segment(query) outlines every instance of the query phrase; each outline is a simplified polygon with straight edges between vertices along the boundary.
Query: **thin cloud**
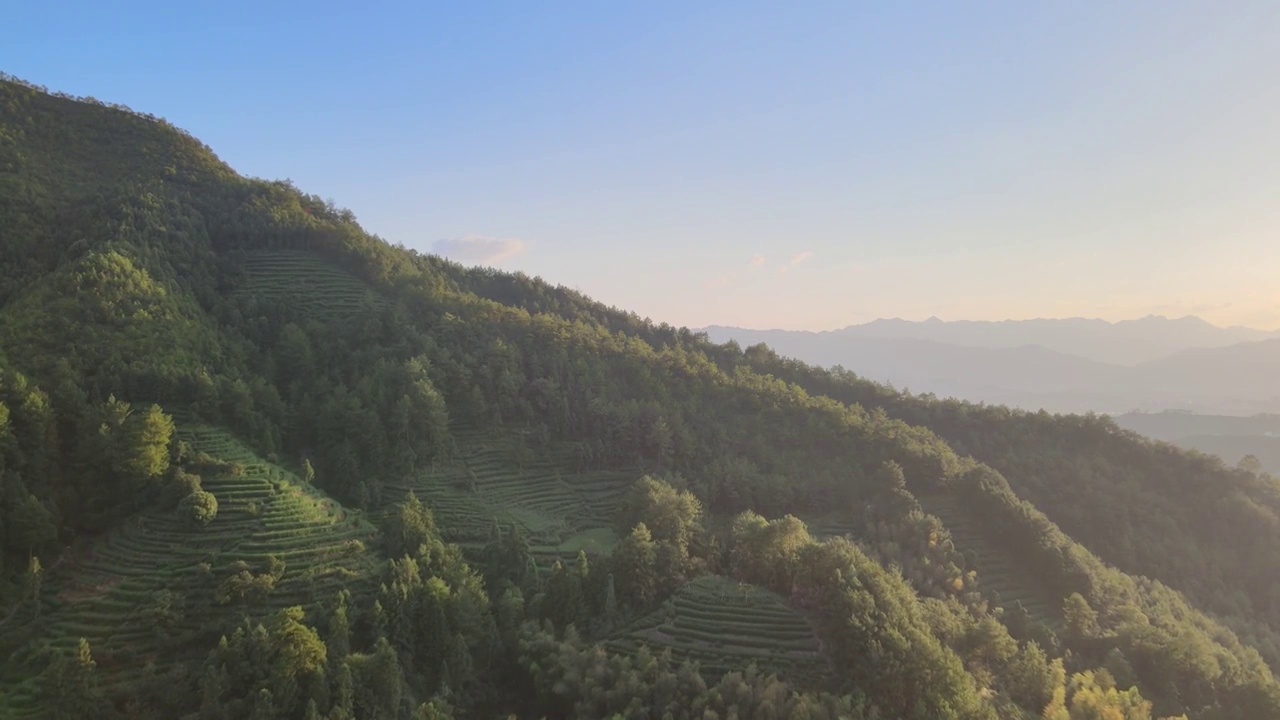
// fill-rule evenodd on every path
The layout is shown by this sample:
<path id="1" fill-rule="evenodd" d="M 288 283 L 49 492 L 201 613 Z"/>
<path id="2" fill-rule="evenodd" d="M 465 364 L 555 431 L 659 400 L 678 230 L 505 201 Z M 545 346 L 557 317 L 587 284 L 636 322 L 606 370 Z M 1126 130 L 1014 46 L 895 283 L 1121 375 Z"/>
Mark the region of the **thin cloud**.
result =
<path id="1" fill-rule="evenodd" d="M 433 252 L 457 261 L 490 264 L 522 254 L 528 248 L 522 238 L 498 238 L 475 235 L 437 240 L 432 247 Z"/>
<path id="2" fill-rule="evenodd" d="M 707 289 L 718 289 L 726 287 L 729 285 L 733 278 L 733 273 L 725 273 L 708 280 L 702 285 Z"/>
<path id="3" fill-rule="evenodd" d="M 795 254 L 790 257 L 788 261 L 777 265 L 775 270 L 779 274 L 786 274 L 793 267 L 804 263 L 811 259 L 815 254 L 811 251 L 806 250 Z M 762 264 L 765 259 L 761 256 L 757 256 Z M 754 262 L 755 258 L 753 258 L 753 264 L 758 264 Z"/>
<path id="4" fill-rule="evenodd" d="M 753 255 L 749 261 L 749 265 L 758 267 L 764 265 L 767 259 L 762 255 Z"/>

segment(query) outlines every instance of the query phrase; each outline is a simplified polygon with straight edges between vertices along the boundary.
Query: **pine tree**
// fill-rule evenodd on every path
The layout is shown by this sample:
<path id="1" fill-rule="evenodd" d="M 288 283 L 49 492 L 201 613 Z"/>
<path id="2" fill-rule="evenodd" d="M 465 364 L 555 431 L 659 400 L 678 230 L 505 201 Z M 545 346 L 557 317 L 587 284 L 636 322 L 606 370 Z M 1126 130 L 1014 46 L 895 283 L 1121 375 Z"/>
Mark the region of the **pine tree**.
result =
<path id="1" fill-rule="evenodd" d="M 470 683 L 474 673 L 472 657 L 465 638 L 458 632 L 453 636 L 448 645 L 446 660 L 450 688 L 460 689 Z"/>
<path id="2" fill-rule="evenodd" d="M 39 619 L 42 608 L 42 588 L 44 571 L 38 556 L 32 555 L 29 558 L 28 567 L 24 577 L 24 593 L 34 612 L 35 618 Z"/>
<path id="3" fill-rule="evenodd" d="M 633 608 L 646 607 L 652 600 L 657 586 L 655 545 L 645 523 L 639 523 L 615 550 L 613 557 L 614 574 L 619 584 L 627 604 Z"/>
<path id="4" fill-rule="evenodd" d="M 229 681 L 227 670 L 216 660 L 218 651 L 214 651 L 206 663 L 204 673 L 200 683 L 201 694 L 202 698 L 199 715 L 200 720 L 227 720 L 227 712 L 224 697 Z M 226 649 L 226 639 L 224 635 L 220 647 Z"/>
<path id="5" fill-rule="evenodd" d="M 614 577 L 610 572 L 607 577 L 603 609 L 604 619 L 608 629 L 616 628 L 620 615 L 616 595 Z"/>
<path id="6" fill-rule="evenodd" d="M 329 656 L 333 661 L 340 661 L 346 658 L 350 652 L 351 645 L 348 607 L 350 592 L 344 589 L 338 592 L 338 602 L 329 620 L 328 635 L 326 643 Z"/>
<path id="7" fill-rule="evenodd" d="M 337 668 L 334 676 L 331 707 L 329 716 L 330 720 L 351 720 L 354 716 L 355 685 L 353 675 L 348 660 L 337 663 Z"/>
<path id="8" fill-rule="evenodd" d="M 169 446 L 175 430 L 173 419 L 164 413 L 159 406 L 153 404 L 143 413 L 130 413 L 126 410 L 127 418 L 122 422 L 121 436 L 116 442 L 116 470 L 135 482 L 148 482 L 160 477 L 169 468 L 170 456 Z"/>
<path id="9" fill-rule="evenodd" d="M 52 720 L 87 720 L 99 718 L 106 699 L 99 689 L 95 662 L 92 657 L 90 645 L 85 638 L 81 638 L 74 655 L 59 657 L 46 671 L 43 690 L 45 706 L 49 708 Z"/>
<path id="10" fill-rule="evenodd" d="M 1082 639 L 1094 636 L 1098 632 L 1097 613 L 1080 593 L 1073 593 L 1064 600 L 1063 612 L 1064 624 L 1068 634 L 1074 639 Z"/>

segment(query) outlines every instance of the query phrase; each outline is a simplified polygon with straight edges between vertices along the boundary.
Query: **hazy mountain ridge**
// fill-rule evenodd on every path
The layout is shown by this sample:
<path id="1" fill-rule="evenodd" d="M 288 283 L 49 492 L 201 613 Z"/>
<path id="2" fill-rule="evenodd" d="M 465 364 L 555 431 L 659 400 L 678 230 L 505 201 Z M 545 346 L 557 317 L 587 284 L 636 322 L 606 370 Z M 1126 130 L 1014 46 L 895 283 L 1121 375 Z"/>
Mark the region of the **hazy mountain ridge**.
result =
<path id="1" fill-rule="evenodd" d="M 964 346 L 1004 348 L 1026 345 L 1041 345 L 1052 350 L 1112 364 L 1131 365 L 1160 358 L 1185 349 L 1219 347 L 1277 337 L 1279 331 L 1268 331 L 1238 326 L 1218 327 L 1196 316 L 1173 318 L 1155 315 L 1112 323 L 1101 319 L 1075 318 L 992 321 L 944 321 L 934 318 L 919 322 L 896 319 L 881 319 L 835 331 L 835 333 L 863 337 L 893 337 L 927 339 Z"/>
<path id="2" fill-rule="evenodd" d="M 1167 355 L 1130 365 L 1104 361 L 1060 349 L 1069 345 L 1065 338 L 1050 342 L 1021 342 L 1004 346 L 978 346 L 929 338 L 892 336 L 936 328 L 935 336 L 958 336 L 960 330 L 941 330 L 954 324 L 931 320 L 920 323 L 889 320 L 828 332 L 753 330 L 715 326 L 702 329 L 716 342 L 734 340 L 745 346 L 763 342 L 783 354 L 824 366 L 841 365 L 865 377 L 922 392 L 968 400 L 1066 412 L 1123 412 L 1133 409 L 1183 408 L 1227 414 L 1248 414 L 1280 410 L 1280 379 L 1272 371 L 1280 361 L 1280 338 L 1240 341 L 1214 347 L 1187 345 L 1173 348 Z M 1059 321 L 1016 321 L 1007 325 L 1062 323 L 1062 327 L 1100 326 L 1120 334 L 1128 328 L 1162 328 L 1173 322 L 1197 328 L 1202 339 L 1211 328 L 1220 343 L 1234 336 L 1267 333 L 1243 328 L 1216 328 L 1194 317 L 1174 321 L 1148 317 L 1126 323 L 1071 319 Z M 1003 323 L 955 323 L 961 327 L 998 327 Z M 1031 340 L 1038 333 L 1025 333 L 1020 338 L 1007 334 L 1006 341 Z M 1165 346 L 1173 342 L 1165 335 Z"/>

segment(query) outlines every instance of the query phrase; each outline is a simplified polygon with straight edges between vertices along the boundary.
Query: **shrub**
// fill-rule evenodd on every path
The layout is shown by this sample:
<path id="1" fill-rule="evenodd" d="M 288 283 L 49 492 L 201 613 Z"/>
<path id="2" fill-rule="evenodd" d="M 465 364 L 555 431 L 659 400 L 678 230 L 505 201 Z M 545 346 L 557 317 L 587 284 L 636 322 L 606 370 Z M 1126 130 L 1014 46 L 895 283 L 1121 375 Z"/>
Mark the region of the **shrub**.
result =
<path id="1" fill-rule="evenodd" d="M 164 507 L 168 509 L 176 508 L 181 502 L 191 495 L 203 490 L 201 476 L 190 473 L 180 468 L 176 468 L 171 474 L 171 478 L 164 488 L 161 501 Z"/>
<path id="2" fill-rule="evenodd" d="M 216 497 L 211 493 L 203 491 L 196 491 L 186 496 L 179 505 L 178 510 L 179 516 L 186 520 L 193 525 L 200 527 L 206 526 L 216 518 L 218 510 L 218 503 Z"/>

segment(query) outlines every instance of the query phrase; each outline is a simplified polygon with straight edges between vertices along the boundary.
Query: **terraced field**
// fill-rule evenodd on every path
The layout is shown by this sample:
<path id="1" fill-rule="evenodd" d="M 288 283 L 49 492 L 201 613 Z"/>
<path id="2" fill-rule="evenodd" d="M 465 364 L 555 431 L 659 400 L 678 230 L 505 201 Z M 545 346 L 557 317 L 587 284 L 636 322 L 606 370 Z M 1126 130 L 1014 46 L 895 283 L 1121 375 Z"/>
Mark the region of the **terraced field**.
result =
<path id="1" fill-rule="evenodd" d="M 516 436 L 488 434 L 456 429 L 454 434 L 459 450 L 450 461 L 438 463 L 434 469 L 385 488 L 392 500 L 412 490 L 432 509 L 445 539 L 472 550 L 486 543 L 495 522 L 502 526 L 517 525 L 527 534 L 540 565 L 550 567 L 557 559 L 572 560 L 580 550 L 606 552 L 617 540 L 610 526 L 618 501 L 639 475 L 628 471 L 571 472 L 576 460 L 573 443 L 560 443 L 536 453 L 521 449 Z"/>
<path id="2" fill-rule="evenodd" d="M 806 523 L 811 535 L 818 539 L 824 539 L 835 537 L 853 536 L 856 540 L 859 534 L 858 524 L 852 519 L 848 517 L 846 512 L 845 516 L 830 516 L 806 518 Z"/>
<path id="3" fill-rule="evenodd" d="M 244 281 L 234 294 L 239 297 L 260 297 L 271 303 L 284 303 L 301 308 L 308 314 L 320 318 L 341 318 L 356 312 L 368 303 L 377 306 L 388 304 L 386 299 L 374 293 L 356 277 L 343 269 L 309 252 L 296 250 L 258 250 L 248 254 Z"/>
<path id="4" fill-rule="evenodd" d="M 644 644 L 655 654 L 669 648 L 676 664 L 687 660 L 697 662 L 708 681 L 717 680 L 726 672 L 743 669 L 753 661 L 763 672 L 775 672 L 808 687 L 820 685 L 828 676 L 828 667 L 810 627 L 800 615 L 788 607 L 784 599 L 769 591 L 722 576 L 701 576 L 684 585 L 656 611 L 643 617 L 605 642 L 605 646 L 612 651 L 634 653 Z"/>
<path id="5" fill-rule="evenodd" d="M 971 550 L 976 554 L 978 577 L 982 587 L 997 592 L 1001 607 L 1009 609 L 1019 601 L 1032 617 L 1052 627 L 1058 627 L 1061 622 L 1061 601 L 1054 598 L 1030 581 L 1031 576 L 1009 552 L 990 540 L 981 529 L 980 521 L 962 507 L 955 495 L 944 493 L 933 493 L 917 497 L 925 511 L 939 518 L 950 531 L 956 547 L 961 550 Z"/>
<path id="6" fill-rule="evenodd" d="M 379 557 L 362 547 L 376 539 L 374 525 L 306 485 L 285 468 L 266 462 L 226 433 L 208 426 L 179 427 L 179 436 L 212 456 L 243 465 L 243 474 L 204 477 L 204 488 L 218 498 L 218 517 L 204 529 L 191 528 L 172 511 L 151 510 L 139 514 L 118 529 L 75 551 L 45 579 L 41 619 L 27 628 L 29 640 L 0 667 L 0 685 L 14 689 L 0 700 L 0 717 L 36 717 L 37 711 L 34 680 L 24 676 L 22 668 L 40 665 L 34 658 L 47 648 L 74 648 L 81 636 L 89 640 L 105 686 L 116 693 L 127 693 L 129 684 L 139 679 L 148 661 L 202 658 L 228 622 L 235 623 L 247 607 L 237 602 L 219 603 L 216 597 L 219 583 L 237 570 L 235 562 L 246 562 L 251 572 L 261 573 L 272 556 L 284 561 L 284 571 L 272 592 L 249 610 L 256 614 L 291 605 L 313 606 L 316 601 L 330 601 L 339 589 L 347 586 L 357 593 L 372 589 Z M 169 610 L 187 622 L 172 625 L 203 628 L 183 635 L 168 634 L 157 604 L 168 591 L 186 599 Z"/>

